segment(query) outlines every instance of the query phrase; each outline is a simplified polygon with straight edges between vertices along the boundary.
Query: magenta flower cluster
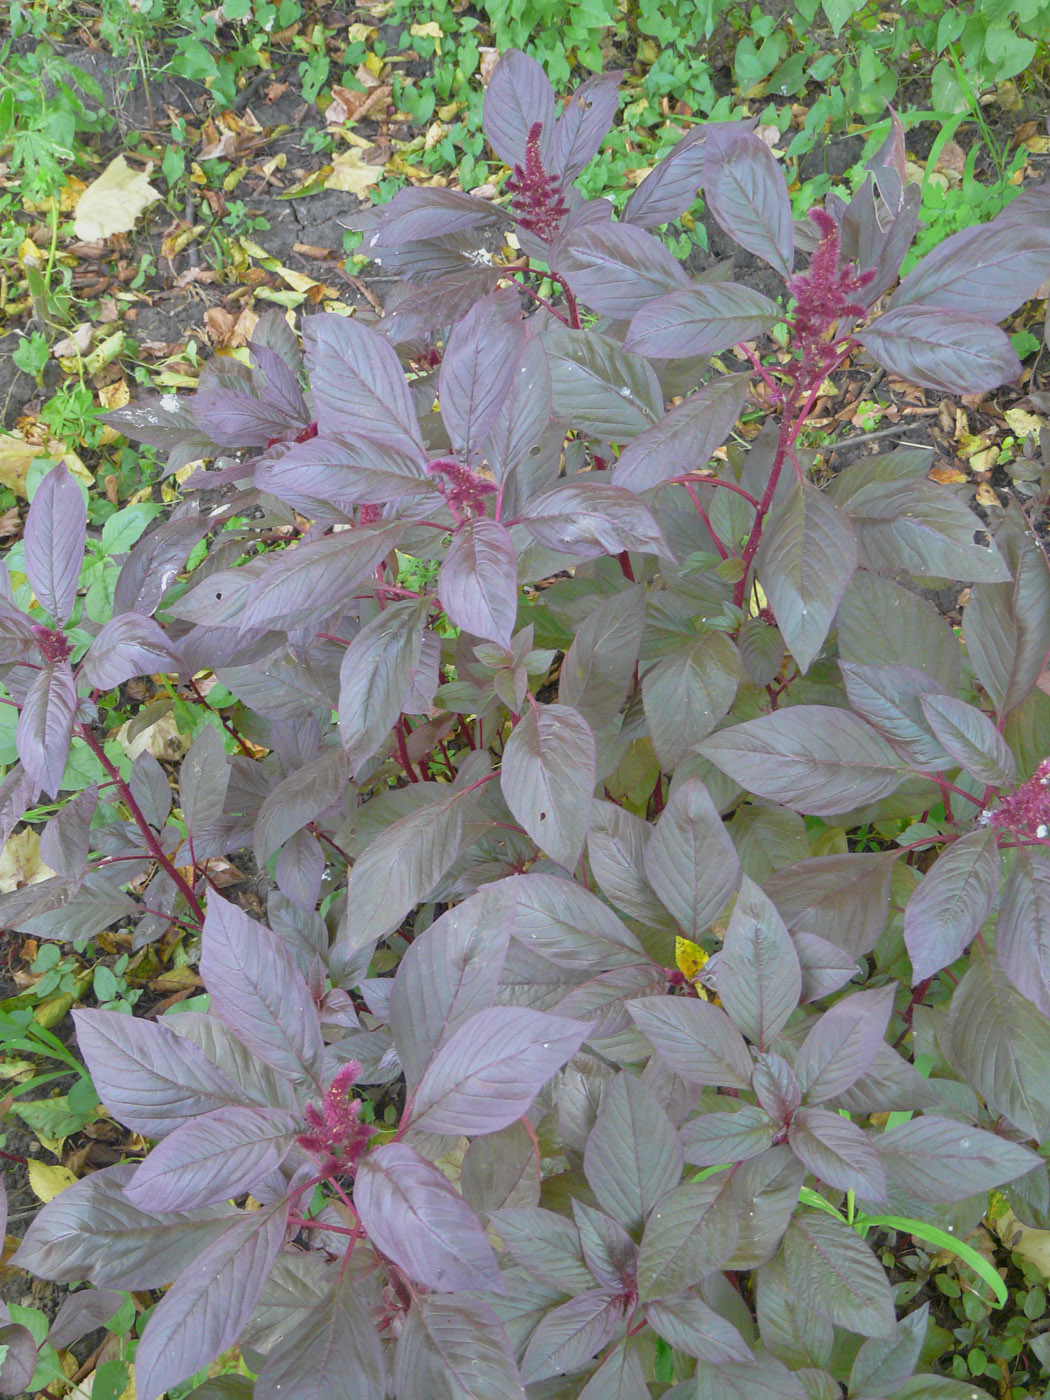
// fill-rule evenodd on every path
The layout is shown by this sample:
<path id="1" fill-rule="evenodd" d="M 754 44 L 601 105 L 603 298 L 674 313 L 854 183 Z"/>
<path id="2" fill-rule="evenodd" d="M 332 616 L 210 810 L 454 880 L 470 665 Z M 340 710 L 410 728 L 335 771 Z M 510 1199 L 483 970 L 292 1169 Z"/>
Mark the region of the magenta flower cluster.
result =
<path id="1" fill-rule="evenodd" d="M 512 175 L 506 180 L 506 187 L 513 197 L 511 202 L 515 216 L 520 224 L 545 242 L 553 240 L 567 212 L 567 208 L 560 181 L 545 170 L 540 153 L 540 143 L 543 123 L 537 122 L 530 127 L 526 142 L 525 166 L 514 164 Z"/>
<path id="2" fill-rule="evenodd" d="M 823 209 L 813 208 L 808 215 L 820 231 L 820 241 L 812 256 L 808 273 L 796 275 L 788 280 L 788 290 L 797 303 L 794 318 L 794 343 L 801 349 L 803 371 L 823 375 L 830 369 L 834 356 L 829 356 L 829 343 L 840 319 L 864 315 L 864 307 L 852 300 L 876 275 L 874 269 L 859 273 L 851 267 L 841 265 L 839 229 L 834 219 Z"/>
<path id="3" fill-rule="evenodd" d="M 484 497 L 495 492 L 497 488 L 493 483 L 452 459 L 441 458 L 430 462 L 426 469 L 427 474 L 444 478 L 438 484 L 450 508 L 458 520 L 469 514 L 484 514 Z"/>
<path id="4" fill-rule="evenodd" d="M 298 1145 L 320 1158 L 322 1171 L 329 1173 L 353 1169 L 376 1130 L 373 1126 L 360 1121 L 361 1100 L 349 1098 L 349 1091 L 361 1073 L 360 1062 L 350 1061 L 339 1069 L 323 1098 L 320 1109 L 311 1103 L 305 1108 L 305 1116 L 315 1132 L 298 1135 Z"/>
<path id="5" fill-rule="evenodd" d="M 982 814 L 982 823 L 999 830 L 1008 830 L 1040 839 L 1046 838 L 1050 832 L 1050 757 L 1041 761 L 1032 776 L 1002 800 L 999 806 L 992 811 Z"/>
<path id="6" fill-rule="evenodd" d="M 31 629 L 42 654 L 47 662 L 52 664 L 69 659 L 72 651 L 72 645 L 62 633 L 40 624 L 34 624 Z"/>

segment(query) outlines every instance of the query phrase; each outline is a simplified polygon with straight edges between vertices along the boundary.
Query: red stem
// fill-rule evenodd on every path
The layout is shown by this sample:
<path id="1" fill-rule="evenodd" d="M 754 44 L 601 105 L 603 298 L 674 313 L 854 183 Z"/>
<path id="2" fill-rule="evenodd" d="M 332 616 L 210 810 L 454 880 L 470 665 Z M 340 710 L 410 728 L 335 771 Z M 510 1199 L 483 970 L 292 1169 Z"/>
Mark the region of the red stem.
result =
<path id="1" fill-rule="evenodd" d="M 194 891 L 164 852 L 129 787 L 107 755 L 88 724 L 82 722 L 78 727 L 80 735 L 99 761 L 112 780 L 140 831 L 147 849 L 154 860 L 161 867 L 183 895 L 196 918 L 203 924 L 205 913 Z"/>

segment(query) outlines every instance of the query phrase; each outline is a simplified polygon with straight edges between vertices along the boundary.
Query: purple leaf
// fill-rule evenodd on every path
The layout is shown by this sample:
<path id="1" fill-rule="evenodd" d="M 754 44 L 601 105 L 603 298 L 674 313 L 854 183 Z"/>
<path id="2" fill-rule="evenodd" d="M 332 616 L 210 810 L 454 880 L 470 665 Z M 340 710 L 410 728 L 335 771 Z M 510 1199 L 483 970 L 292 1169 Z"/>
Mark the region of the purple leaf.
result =
<path id="1" fill-rule="evenodd" d="M 620 312 L 621 318 L 631 314 L 631 324 L 624 343 L 627 350 L 653 358 L 682 359 L 690 356 L 717 354 L 742 341 L 754 340 L 784 318 L 780 308 L 766 296 L 743 284 L 725 283 L 699 283 L 663 295 L 653 294 L 633 312 Z"/>
<path id="2" fill-rule="evenodd" d="M 646 305 L 689 285 L 689 278 L 676 258 L 658 238 L 629 223 L 603 224 L 583 225 L 559 239 L 555 261 L 557 271 L 567 279 L 575 296 L 593 311 L 616 320 L 626 320 L 638 315 Z M 629 345 L 629 349 L 644 354 L 650 353 L 645 346 Z M 694 353 L 687 349 L 675 354 L 679 356 Z"/>
<path id="3" fill-rule="evenodd" d="M 638 1264 L 638 1292 L 642 1302 L 673 1297 L 696 1284 L 703 1276 L 724 1267 L 733 1256 L 739 1236 L 740 1219 L 728 1189 L 730 1183 L 727 1174 L 718 1174 L 704 1181 L 685 1183 L 664 1196 L 649 1216 L 641 1242 Z"/>
<path id="4" fill-rule="evenodd" d="M 645 590 L 640 586 L 629 587 L 598 603 L 577 628 L 573 641 L 565 655 L 559 674 L 559 701 L 579 712 L 596 732 L 612 722 L 619 712 L 630 688 L 639 652 L 644 624 L 646 603 Z"/>
<path id="5" fill-rule="evenodd" d="M 858 973 L 857 960 L 824 938 L 800 930 L 792 936 L 802 973 L 802 985 L 801 1002 L 805 1003 L 820 999 L 837 990 Z"/>
<path id="6" fill-rule="evenodd" d="M 68 619 L 74 606 L 86 539 L 86 509 L 80 487 L 63 462 L 41 479 L 26 518 L 24 534 L 25 570 L 33 590 L 44 609 L 60 628 Z"/>
<path id="7" fill-rule="evenodd" d="M 354 1400 L 383 1400 L 386 1395 L 386 1363 L 382 1345 L 366 1303 L 356 1295 L 353 1277 L 346 1277 L 267 1353 L 252 1392 L 254 1400 L 329 1400 L 347 1387 L 352 1376 Z"/>
<path id="8" fill-rule="evenodd" d="M 624 1304 L 621 1295 L 601 1289 L 592 1289 L 549 1311 L 532 1334 L 522 1362 L 522 1375 L 527 1385 L 552 1377 L 581 1370 L 597 1353 L 601 1352 L 616 1333 L 624 1318 Z"/>
<path id="9" fill-rule="evenodd" d="M 18 718 L 15 734 L 17 750 L 24 769 L 29 778 L 53 797 L 57 797 L 68 757 L 75 723 L 77 705 L 76 686 L 68 660 L 46 663 L 37 674 L 27 694 Z"/>
<path id="10" fill-rule="evenodd" d="M 893 1295 L 885 1272 L 870 1248 L 849 1225 L 821 1212 L 803 1211 L 794 1215 L 784 1239 L 783 1258 L 789 1284 L 803 1305 L 824 1316 L 836 1325 L 865 1336 L 891 1339 L 897 1334 Z"/>
<path id="11" fill-rule="evenodd" d="M 843 502 L 857 531 L 862 561 L 868 568 L 895 571 L 903 568 L 921 578 L 929 575 L 965 578 L 977 583 L 1000 583 L 1009 580 L 1010 571 L 994 540 L 982 545 L 974 537 L 982 525 L 965 504 L 935 482 L 923 479 L 873 481 Z"/>
<path id="12" fill-rule="evenodd" d="M 210 997 L 210 1007 L 258 1057 L 291 1080 L 305 1079 L 317 1085 L 322 1071 L 324 1052 L 318 1012 L 302 974 L 284 943 L 271 931 L 213 892 L 209 898 L 203 936 L 200 970 Z"/>
<path id="13" fill-rule="evenodd" d="M 749 1362 L 726 1362 L 716 1366 L 708 1365 L 697 1368 L 695 1400 L 830 1400 L 831 1392 L 806 1389 L 799 1374 L 791 1371 L 773 1356 L 759 1354 Z M 818 1377 L 826 1373 L 816 1372 Z"/>
<path id="14" fill-rule="evenodd" d="M 352 440 L 359 435 L 423 457 L 417 420 L 402 367 L 391 344 L 375 330 L 352 318 L 331 312 L 311 315 L 302 327 L 321 437 L 346 433 Z"/>
<path id="15" fill-rule="evenodd" d="M 768 1052 L 759 1056 L 752 1078 L 752 1087 L 763 1110 L 781 1127 L 787 1126 L 801 1103 L 802 1091 L 793 1067 L 778 1054 Z"/>
<path id="16" fill-rule="evenodd" d="M 788 1286 L 782 1260 L 776 1258 L 764 1265 L 755 1278 L 755 1311 L 763 1347 L 785 1364 L 796 1367 L 809 1366 L 825 1366 L 831 1358 L 834 1342 L 833 1328 L 826 1319 L 801 1307 L 792 1289 Z"/>
<path id="17" fill-rule="evenodd" d="M 178 652 L 155 621 L 148 617 L 132 612 L 125 612 L 106 622 L 92 643 L 79 671 L 80 677 L 91 688 L 112 689 L 133 677 L 160 672 L 165 674 L 182 671 L 184 667 Z"/>
<path id="18" fill-rule="evenodd" d="M 359 631 L 344 652 L 340 668 L 339 720 L 340 736 L 351 768 L 355 773 L 377 752 L 400 717 L 412 685 L 413 669 L 418 663 L 426 620 L 426 604 L 415 600 L 407 599 L 391 603 Z"/>
<path id="19" fill-rule="evenodd" d="M 734 241 L 767 262 L 785 278 L 792 274 L 794 235 L 790 200 L 783 174 L 768 146 L 755 133 L 738 128 L 710 132 L 706 140 L 703 173 L 704 199 L 713 217 Z"/>
<path id="20" fill-rule="evenodd" d="M 985 783 L 1001 789 L 1012 788 L 1016 781 L 1016 765 L 1013 755 L 998 729 L 983 712 L 956 697 L 929 694 L 919 699 L 924 716 L 948 754 L 967 771 Z"/>
<path id="21" fill-rule="evenodd" d="M 657 423 L 663 416 L 663 395 L 656 374 L 647 360 L 624 350 L 619 343 L 594 331 L 572 330 L 555 322 L 541 330 L 550 368 L 555 416 L 570 419 L 577 430 L 603 440 L 620 442 L 630 439 Z"/>
<path id="22" fill-rule="evenodd" d="M 300 1116 L 281 1109 L 230 1106 L 206 1113 L 174 1130 L 149 1154 L 126 1189 L 127 1198 L 143 1208 L 173 1211 L 212 1204 L 244 1195 L 278 1168 L 292 1145 L 296 1133 L 305 1130 Z"/>
<path id="23" fill-rule="evenodd" d="M 954 765 L 924 713 L 923 698 L 938 689 L 938 683 L 921 671 L 904 665 L 872 666 L 840 660 L 840 668 L 851 707 L 889 740 L 911 766 L 923 771 L 942 772 Z"/>
<path id="24" fill-rule="evenodd" d="M 634 1278 L 638 1247 L 623 1226 L 602 1211 L 574 1198 L 571 1203 L 585 1261 L 595 1281 L 601 1286 L 615 1290 L 629 1286 Z"/>
<path id="25" fill-rule="evenodd" d="M 102 1326 L 122 1307 L 125 1301 L 125 1295 L 117 1290 L 88 1288 L 68 1295 L 60 1307 L 48 1332 L 47 1341 L 58 1350 L 66 1349 L 73 1342 Z"/>
<path id="26" fill-rule="evenodd" d="M 639 493 L 671 478 L 704 467 L 726 438 L 739 417 L 747 393 L 748 377 L 743 375 L 725 375 L 714 380 L 677 405 L 656 424 L 629 442 L 614 466 L 612 480 L 614 485 Z"/>
<path id="27" fill-rule="evenodd" d="M 195 1121 L 201 1114 L 243 1103 L 245 1095 L 195 1046 L 162 1023 L 104 1010 L 79 1010 L 74 1013 L 79 1047 L 100 1097 L 115 1118 L 133 1130 L 151 1138 L 161 1138 L 178 1127 Z"/>
<path id="28" fill-rule="evenodd" d="M 661 1301 L 650 1302 L 645 1309 L 647 1319 L 655 1331 L 674 1348 L 705 1363 L 712 1364 L 734 1361 L 748 1361 L 753 1354 L 736 1327 L 693 1293 L 684 1293 Z"/>
<path id="29" fill-rule="evenodd" d="M 895 984 L 846 996 L 823 1014 L 809 1032 L 799 1051 L 795 1068 L 806 1101 L 811 1104 L 826 1101 L 845 1090 L 868 1069 L 884 1039 L 894 1000 Z"/>
<path id="30" fill-rule="evenodd" d="M 571 871 L 582 853 L 590 817 L 596 773 L 596 752 L 593 731 L 580 714 L 566 706 L 553 704 L 540 707 L 533 704 L 507 740 L 501 764 L 501 788 L 510 811 L 541 849 Z"/>
<path id="31" fill-rule="evenodd" d="M 501 55 L 487 86 L 483 108 L 483 120 L 485 136 L 498 157 L 508 166 L 525 165 L 527 134 L 536 123 L 542 124 L 540 152 L 544 165 L 548 167 L 554 148 L 555 100 L 551 85 L 539 63 L 518 50 L 510 49 Z"/>
<path id="32" fill-rule="evenodd" d="M 525 1392 L 513 1349 L 504 1327 L 489 1305 L 468 1296 L 454 1298 L 424 1294 L 413 1299 L 395 1353 L 393 1391 L 400 1397 L 455 1395 L 458 1400 L 525 1400 Z"/>
<path id="33" fill-rule="evenodd" d="M 687 1081 L 701 1085 L 745 1089 L 750 1085 L 753 1062 L 741 1033 L 722 1009 L 707 1001 L 666 997 L 662 998 L 648 997 L 628 1005 L 628 1010 L 636 1024 L 670 1068 Z"/>
<path id="34" fill-rule="evenodd" d="M 987 322 L 1002 322 L 1034 295 L 1050 274 L 1050 228 L 1043 222 L 1018 222 L 1001 216 L 984 225 L 966 228 L 946 238 L 903 279 L 888 303 L 890 309 L 907 306 L 934 307 L 967 314 Z"/>
<path id="35" fill-rule="evenodd" d="M 521 1117 L 553 1074 L 577 1051 L 591 1028 L 587 1024 L 521 1007 L 495 1007 L 477 1012 L 457 1028 L 436 1053 L 423 1074 L 411 1105 L 412 1126 L 433 1132 L 470 1135 L 495 1132 Z"/>
<path id="36" fill-rule="evenodd" d="M 234 1217 L 221 1236 L 199 1255 L 193 1267 L 177 1279 L 153 1312 L 136 1353 L 136 1386 L 140 1400 L 156 1400 L 167 1390 L 185 1380 L 237 1341 L 255 1306 L 275 1258 L 284 1241 L 288 1208 L 285 1203 Z"/>
<path id="37" fill-rule="evenodd" d="M 419 1284 L 444 1292 L 477 1289 L 504 1292 L 497 1261 L 476 1216 L 439 1170 L 412 1149 L 400 1143 L 389 1143 L 368 1154 L 361 1162 L 355 1181 L 354 1202 L 368 1235 L 375 1245 Z"/>
<path id="38" fill-rule="evenodd" d="M 647 1400 L 650 1394 L 636 1344 L 627 1339 L 617 1343 L 578 1393 L 577 1400 Z"/>
<path id="39" fill-rule="evenodd" d="M 66 802 L 56 814 L 49 819 L 40 838 L 40 859 L 57 874 L 79 877 L 87 865 L 91 838 L 91 824 L 98 805 L 98 788 L 93 785 Z"/>
<path id="40" fill-rule="evenodd" d="M 0 1394 L 16 1395 L 27 1394 L 38 1363 L 38 1348 L 33 1335 L 24 1324 L 5 1322 L 0 1327 Z"/>
<path id="41" fill-rule="evenodd" d="M 830 706 L 797 705 L 731 727 L 704 740 L 699 750 L 732 779 L 761 797 L 788 804 L 810 815 L 827 816 L 843 814 L 892 793 L 903 777 L 903 765 L 886 741 L 873 729 L 851 713 Z"/>
<path id="42" fill-rule="evenodd" d="M 957 311 L 917 305 L 899 307 L 883 314 L 855 336 L 881 366 L 907 381 L 948 394 L 965 394 L 982 392 L 1019 379 L 1022 366 L 1005 333 L 986 320 Z"/>
<path id="43" fill-rule="evenodd" d="M 670 557 L 670 550 L 652 513 L 633 493 L 618 486 L 580 481 L 559 485 L 528 502 L 522 522 L 534 537 L 549 548 L 586 559 L 633 550 Z"/>
<path id="44" fill-rule="evenodd" d="M 526 340 L 526 330 L 521 315 L 519 294 L 509 288 L 483 297 L 465 317 L 457 323 L 448 340 L 440 366 L 438 387 L 441 415 L 455 453 L 467 464 L 478 453 L 514 386 Z"/>
<path id="45" fill-rule="evenodd" d="M 347 766 L 340 751 L 327 749 L 317 759 L 288 775 L 268 796 L 260 807 L 253 831 L 254 849 L 257 863 L 262 866 L 286 841 L 345 795 L 348 782 Z"/>
<path id="46" fill-rule="evenodd" d="M 732 705 L 745 674 L 739 653 L 732 642 L 723 632 L 703 629 L 698 636 L 693 633 L 678 634 L 664 649 L 659 659 L 645 671 L 642 681 L 643 706 L 657 758 L 665 770 L 672 771 L 686 760 L 693 747 L 708 736 Z"/>
<path id="47" fill-rule="evenodd" d="M 923 876 L 919 887 L 908 901 L 904 916 L 904 939 L 912 964 L 914 985 L 924 981 L 959 958 L 991 913 L 999 885 L 999 856 L 996 832 L 989 827 L 969 833 L 945 849 Z"/>
<path id="48" fill-rule="evenodd" d="M 755 561 L 756 572 L 778 626 L 802 673 L 806 672 L 819 655 L 844 592 L 858 562 L 858 544 L 849 518 L 819 489 L 805 481 L 796 487 L 783 505 L 768 520 Z"/>
<path id="49" fill-rule="evenodd" d="M 761 1154 L 771 1146 L 776 1128 L 769 1114 L 759 1107 L 746 1104 L 733 1112 L 708 1112 L 688 1121 L 678 1132 L 683 1145 L 686 1162 L 701 1167 L 743 1161 Z"/>
<path id="50" fill-rule="evenodd" d="M 671 1120 L 639 1079 L 623 1071 L 604 1094 L 594 1127 L 588 1137 L 584 1157 L 584 1173 L 601 1207 L 628 1231 L 638 1231 L 656 1203 L 680 1182 L 684 1156 Z"/>
<path id="51" fill-rule="evenodd" d="M 755 124 L 754 118 L 743 122 L 700 124 L 687 132 L 646 176 L 628 198 L 621 214 L 622 220 L 647 228 L 674 221 L 694 203 L 701 180 L 708 136 L 724 130 L 736 133 L 751 130 Z"/>
<path id="52" fill-rule="evenodd" d="M 980 1094 L 993 1114 L 1000 1114 L 1025 1135 L 1041 1142 L 1050 1135 L 1050 1026 L 1044 1016 L 1012 986 L 995 960 L 975 944 L 970 955 L 971 966 L 952 995 L 947 1022 L 940 1038 L 945 1056 L 966 1082 Z"/>
<path id="53" fill-rule="evenodd" d="M 892 1186 L 921 1201 L 951 1203 L 991 1190 L 1038 1167 L 1041 1159 L 1029 1149 L 996 1134 L 929 1113 L 880 1133 L 873 1141 Z"/>
<path id="54" fill-rule="evenodd" d="M 574 180 L 594 155 L 612 124 L 619 104 L 619 87 L 623 74 L 620 70 L 593 74 L 580 85 L 560 111 L 555 126 L 551 154 L 551 165 L 565 183 Z"/>
<path id="55" fill-rule="evenodd" d="M 493 1004 L 509 940 L 509 931 L 494 920 L 479 919 L 476 905 L 469 901 L 445 913 L 409 945 L 398 966 L 390 996 L 389 1023 L 405 1075 L 407 1091 L 411 1094 L 436 1051 L 463 1022 Z"/>
<path id="56" fill-rule="evenodd" d="M 799 1194 L 805 1179 L 805 1170 L 784 1143 L 740 1164 L 726 1187 L 731 1207 L 738 1221 L 737 1243 L 727 1267 L 734 1270 L 757 1269 L 769 1261 L 778 1250 L 788 1225 L 799 1205 Z"/>
<path id="57" fill-rule="evenodd" d="M 317 437 L 302 443 L 293 443 L 279 456 L 268 454 L 254 467 L 254 486 L 280 499 L 310 519 L 344 522 L 350 520 L 355 506 L 437 494 L 433 482 L 421 474 L 418 456 L 361 438 L 351 442 Z"/>
<path id="58" fill-rule="evenodd" d="M 397 246 L 411 241 L 439 237 L 494 223 L 502 217 L 502 211 L 492 204 L 462 191 L 442 188 L 420 188 L 412 186 L 399 190 L 393 199 L 377 208 L 378 244 Z"/>
<path id="59" fill-rule="evenodd" d="M 535 872 L 511 876 L 487 885 L 479 892 L 477 917 L 484 928 L 506 929 L 519 944 L 558 966 L 597 972 L 646 962 L 645 950 L 630 929 L 596 896 L 578 884 L 548 873 Z"/>
<path id="60" fill-rule="evenodd" d="M 571 1220 L 555 1212 L 536 1207 L 518 1207 L 495 1211 L 490 1216 L 490 1223 L 513 1258 L 524 1270 L 561 1293 L 577 1294 L 591 1288 L 594 1282 L 584 1259 L 579 1234 Z"/>
<path id="61" fill-rule="evenodd" d="M 17 1253 L 18 1266 L 55 1282 L 87 1282 L 142 1291 L 167 1284 L 225 1232 L 232 1218 L 229 1209 L 209 1208 L 199 1211 L 172 1213 L 142 1210 L 128 1202 L 123 1189 L 132 1178 L 134 1167 L 128 1164 L 101 1170 L 70 1185 L 34 1218 Z"/>
<path id="62" fill-rule="evenodd" d="M 438 580 L 438 597 L 450 621 L 472 635 L 509 648 L 516 623 L 518 606 L 518 568 L 516 551 L 509 532 L 501 525 L 485 516 L 464 522 L 453 536 L 451 547 L 442 564 Z"/>
<path id="63" fill-rule="evenodd" d="M 740 867 L 735 847 L 701 779 L 692 777 L 674 785 L 669 801 L 657 821 L 644 852 L 644 870 L 650 886 L 689 938 L 697 939 L 707 931 L 715 918 L 724 910 L 738 884 Z"/>
<path id="64" fill-rule="evenodd" d="M 716 982 L 719 999 L 734 1024 L 761 1050 L 767 1049 L 786 1024 L 800 999 L 802 980 L 798 956 L 783 921 L 773 904 L 757 885 L 745 876 L 725 934 L 719 962 Z"/>
<path id="65" fill-rule="evenodd" d="M 898 1321 L 896 1337 L 892 1340 L 869 1339 L 862 1344 L 853 1362 L 849 1378 L 849 1394 L 880 1396 L 894 1394 L 910 1377 L 918 1364 L 929 1321 L 929 1304 L 925 1303 Z"/>
<path id="66" fill-rule="evenodd" d="M 504 400 L 491 428 L 484 446 L 484 453 L 497 479 L 503 481 L 514 468 L 519 467 L 528 452 L 537 443 L 548 426 L 553 408 L 551 377 L 543 342 L 536 335 L 529 335 L 519 360 L 510 394 Z"/>
<path id="67" fill-rule="evenodd" d="M 1004 885 L 996 925 L 996 954 L 1004 972 L 1016 988 L 1046 1016 L 1050 1019 L 1050 854 L 1043 848 L 1022 847 L 1015 850 L 1013 864 Z"/>
<path id="68" fill-rule="evenodd" d="M 870 951 L 881 936 L 888 916 L 890 885 L 896 852 L 884 854 L 853 853 L 806 859 L 772 873 L 764 882 L 765 890 L 775 902 L 791 931 L 804 930 L 817 934 L 857 958 Z"/>
<path id="69" fill-rule="evenodd" d="M 191 839 L 206 837 L 208 830 L 217 826 L 222 820 L 230 776 L 230 768 L 223 738 L 218 729 L 210 725 L 204 725 L 184 757 L 180 772 L 180 804 Z M 195 845 L 194 854 L 204 855 L 203 851 L 198 852 Z"/>
<path id="70" fill-rule="evenodd" d="M 793 1115 L 788 1134 L 788 1142 L 792 1150 L 814 1176 L 837 1190 L 852 1191 L 863 1199 L 881 1204 L 888 1202 L 885 1169 L 870 1139 L 859 1126 L 836 1113 L 816 1107 L 802 1107 Z"/>

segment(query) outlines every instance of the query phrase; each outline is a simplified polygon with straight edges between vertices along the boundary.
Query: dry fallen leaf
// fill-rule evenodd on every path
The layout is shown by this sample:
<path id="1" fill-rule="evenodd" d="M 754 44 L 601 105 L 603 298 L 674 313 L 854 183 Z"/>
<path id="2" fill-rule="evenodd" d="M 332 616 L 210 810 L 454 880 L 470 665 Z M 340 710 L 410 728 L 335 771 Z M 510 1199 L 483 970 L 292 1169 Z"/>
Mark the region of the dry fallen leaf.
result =
<path id="1" fill-rule="evenodd" d="M 325 188 L 346 191 L 361 198 L 368 189 L 382 178 L 384 171 L 382 166 L 369 165 L 361 160 L 360 152 L 355 148 L 334 157 L 330 174 L 324 180 Z"/>
<path id="2" fill-rule="evenodd" d="M 0 434 L 0 484 L 12 490 L 23 498 L 26 494 L 26 477 L 30 466 L 35 458 L 47 454 L 45 445 L 29 444 L 19 432 Z"/>
<path id="3" fill-rule="evenodd" d="M 56 873 L 40 859 L 40 837 L 36 831 L 28 827 L 9 838 L 0 853 L 0 892 L 7 893 L 50 878 Z"/>
<path id="4" fill-rule="evenodd" d="M 31 1157 L 26 1164 L 30 1187 L 39 1200 L 46 1204 L 75 1182 L 77 1177 L 67 1167 L 57 1164 L 47 1164 Z"/>
<path id="5" fill-rule="evenodd" d="M 74 225 L 76 236 L 83 240 L 106 239 L 117 233 L 131 231 L 140 213 L 161 196 L 149 183 L 146 173 L 133 170 L 119 154 L 106 168 L 100 176 L 87 187 L 77 204 Z"/>

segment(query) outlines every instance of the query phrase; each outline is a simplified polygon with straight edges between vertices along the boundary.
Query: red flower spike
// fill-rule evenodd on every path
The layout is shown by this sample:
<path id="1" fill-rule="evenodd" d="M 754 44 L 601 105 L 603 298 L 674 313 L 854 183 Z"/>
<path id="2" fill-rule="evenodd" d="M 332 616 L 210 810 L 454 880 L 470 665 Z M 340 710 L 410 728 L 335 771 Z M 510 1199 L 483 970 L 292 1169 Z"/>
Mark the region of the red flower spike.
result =
<path id="1" fill-rule="evenodd" d="M 40 624 L 32 625 L 32 631 L 42 654 L 46 662 L 54 664 L 68 659 L 72 651 L 72 646 L 62 632 L 51 629 Z"/>
<path id="2" fill-rule="evenodd" d="M 349 1098 L 349 1091 L 361 1073 L 361 1064 L 351 1060 L 338 1071 L 324 1096 L 320 1109 L 311 1103 L 306 1106 L 305 1115 L 314 1132 L 299 1135 L 296 1140 L 299 1145 L 321 1159 L 322 1170 L 329 1174 L 353 1169 L 376 1129 L 371 1125 L 360 1122 L 361 1100 Z"/>
<path id="3" fill-rule="evenodd" d="M 563 219 L 568 211 L 559 180 L 545 171 L 540 154 L 539 145 L 542 132 L 542 122 L 535 122 L 527 135 L 525 166 L 515 164 L 505 186 L 512 195 L 511 206 L 519 223 L 545 242 L 550 242 L 556 235 Z"/>
<path id="4" fill-rule="evenodd" d="M 452 459 L 439 459 L 429 463 L 426 469 L 427 475 L 439 475 L 445 479 L 439 486 L 454 514 L 460 518 L 466 513 L 472 512 L 477 515 L 484 514 L 484 496 L 495 493 L 497 489 L 495 485 Z"/>
<path id="5" fill-rule="evenodd" d="M 998 808 L 981 814 L 981 822 L 997 830 L 1008 830 L 1041 840 L 1050 835 L 1050 758 L 1041 761 L 1033 775 L 1002 800 Z"/>
<path id="6" fill-rule="evenodd" d="M 865 308 L 852 300 L 875 276 L 875 269 L 859 273 L 852 268 L 841 266 L 839 229 L 833 218 L 823 209 L 813 208 L 809 215 L 820 231 L 820 241 L 812 256 L 808 273 L 796 275 L 788 280 L 788 291 L 797 303 L 794 318 L 794 341 L 802 352 L 803 369 L 808 379 L 812 375 L 825 373 L 828 368 L 828 343 L 842 317 L 863 315 Z"/>

